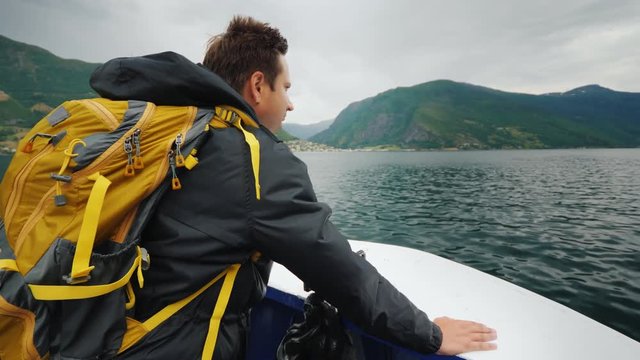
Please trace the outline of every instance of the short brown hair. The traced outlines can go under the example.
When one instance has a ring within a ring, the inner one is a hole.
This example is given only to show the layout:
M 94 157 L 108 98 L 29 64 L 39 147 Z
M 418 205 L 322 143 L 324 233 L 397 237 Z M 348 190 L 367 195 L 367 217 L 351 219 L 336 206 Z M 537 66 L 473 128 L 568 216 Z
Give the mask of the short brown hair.
M 267 23 L 260 22 L 250 17 L 234 16 L 225 33 L 214 36 L 209 41 L 203 65 L 219 75 L 237 91 L 241 94 L 245 83 L 255 71 L 263 72 L 267 81 L 273 90 L 275 79 L 280 72 L 279 55 L 285 55 L 288 49 L 288 43 L 277 28 L 273 28 Z

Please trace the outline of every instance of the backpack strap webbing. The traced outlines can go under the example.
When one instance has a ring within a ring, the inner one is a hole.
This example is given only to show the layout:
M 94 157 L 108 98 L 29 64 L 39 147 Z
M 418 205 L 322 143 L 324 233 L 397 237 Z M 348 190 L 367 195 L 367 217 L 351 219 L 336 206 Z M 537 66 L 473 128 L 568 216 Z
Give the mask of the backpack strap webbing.
M 130 280 L 136 270 L 139 283 L 142 284 L 144 280 L 142 273 L 142 250 L 137 245 L 137 255 L 127 273 L 115 282 L 101 285 L 38 285 L 30 284 L 28 285 L 34 297 L 39 300 L 71 300 L 95 297 L 109 293 L 118 289 L 126 285 Z
M 98 172 L 89 176 L 88 179 L 96 182 L 94 183 L 86 207 L 77 243 L 72 265 L 71 273 L 67 276 L 63 277 L 69 285 L 88 281 L 90 278 L 90 273 L 96 266 L 90 266 L 90 260 L 99 223 L 100 217 L 107 191 L 112 182 Z
M 125 351 L 134 345 L 143 337 L 176 313 L 221 279 L 223 276 L 225 278 L 213 311 L 203 351 L 203 359 L 211 359 L 214 351 L 221 320 L 228 304 L 233 286 L 240 264 L 233 264 L 223 271 L 197 291 L 187 297 L 166 306 L 144 322 L 140 322 L 134 319 L 127 317 L 127 330 L 123 338 L 122 344 L 117 354 L 119 354 Z
M 7 270 L 17 272 L 18 270 L 16 260 L 10 259 L 0 259 L 0 270 Z
M 223 283 L 211 318 L 202 356 L 202 360 L 208 360 L 212 359 L 219 331 L 221 320 L 228 304 L 235 279 L 240 266 L 239 264 L 235 264 L 230 267 Z
M 220 120 L 230 124 L 241 131 L 249 148 L 255 185 L 256 199 L 260 201 L 259 166 L 260 168 L 260 146 L 258 141 L 254 134 L 244 129 L 243 124 L 256 128 L 259 127 L 258 123 L 245 113 L 237 108 L 231 106 L 223 105 L 215 108 L 216 114 L 216 118 L 213 120 Z M 217 127 L 213 122 L 212 126 Z

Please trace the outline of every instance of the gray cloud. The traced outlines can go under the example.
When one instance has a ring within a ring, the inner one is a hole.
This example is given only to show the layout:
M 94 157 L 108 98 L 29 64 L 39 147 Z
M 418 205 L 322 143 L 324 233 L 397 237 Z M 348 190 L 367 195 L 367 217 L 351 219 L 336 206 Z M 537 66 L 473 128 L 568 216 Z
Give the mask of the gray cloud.
M 115 0 L 92 1 L 72 0 L 2 0 L 0 7 L 0 33 L 14 39 L 43 47 L 62 57 L 102 62 L 116 56 L 132 56 L 167 50 L 180 52 L 194 61 L 200 61 L 209 37 L 222 31 L 233 14 L 250 15 L 279 27 L 290 43 L 289 63 L 294 85 L 290 93 L 297 109 L 288 116 L 288 121 L 310 123 L 334 117 L 348 104 L 391 88 L 445 78 L 510 91 L 537 93 L 568 90 L 578 86 L 594 83 L 622 91 L 640 91 L 640 1 L 588 1 L 570 0 L 560 1 L 489 0 L 481 1 L 398 0 L 392 1 L 372 0 L 342 1 L 326 0 L 321 2 L 252 0 L 244 2 L 196 0 L 171 1 Z

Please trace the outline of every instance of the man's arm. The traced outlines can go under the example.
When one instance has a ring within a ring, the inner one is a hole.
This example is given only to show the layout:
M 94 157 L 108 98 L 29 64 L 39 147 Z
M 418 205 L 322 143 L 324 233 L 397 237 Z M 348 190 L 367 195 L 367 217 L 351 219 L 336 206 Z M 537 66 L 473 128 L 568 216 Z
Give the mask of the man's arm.
M 477 331 L 473 329 L 469 334 L 468 328 L 458 321 L 442 321 L 446 338 L 443 344 L 440 324 L 433 322 L 380 274 L 364 259 L 353 253 L 346 239 L 329 220 L 331 212 L 328 206 L 317 202 L 304 164 L 290 153 L 284 144 L 272 144 L 268 140 L 260 142 L 262 146 L 271 148 L 263 149 L 261 165 L 261 200 L 254 202 L 254 240 L 258 249 L 274 260 L 282 264 L 331 303 L 339 308 L 342 314 L 371 334 L 421 352 L 432 353 L 440 350 L 447 353 L 469 349 L 469 339 L 479 339 Z

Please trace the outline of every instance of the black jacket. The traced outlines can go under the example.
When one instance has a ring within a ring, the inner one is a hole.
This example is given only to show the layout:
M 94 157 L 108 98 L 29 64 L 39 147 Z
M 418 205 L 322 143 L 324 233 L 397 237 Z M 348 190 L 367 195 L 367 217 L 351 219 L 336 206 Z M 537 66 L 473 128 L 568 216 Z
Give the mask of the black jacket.
M 260 168 L 261 200 L 256 199 L 253 175 L 248 148 L 241 133 L 234 128 L 217 129 L 199 152 L 200 163 L 193 171 L 181 173 L 182 190 L 167 192 L 143 235 L 143 245 L 151 255 L 151 268 L 146 272 L 144 289 L 137 289 L 136 318 L 145 320 L 164 306 L 191 294 L 232 263 L 244 263 L 235 284 L 216 347 L 216 357 L 224 359 L 243 358 L 249 309 L 264 296 L 270 265 L 268 259 L 254 263 L 247 260 L 252 252 L 258 250 L 265 257 L 283 265 L 340 310 L 342 314 L 371 334 L 421 352 L 435 352 L 441 344 L 441 330 L 382 276 L 366 260 L 352 252 L 346 239 L 330 221 L 331 209 L 316 199 L 305 164 L 264 127 L 253 131 L 260 143 Z M 114 59 L 99 67 L 91 78 L 92 87 L 102 96 L 113 99 L 133 99 L 150 101 L 160 105 L 192 105 L 210 107 L 220 104 L 234 105 L 255 117 L 254 113 L 239 95 L 215 74 L 175 53 L 167 52 L 143 57 Z M 122 358 L 169 358 L 194 359 L 200 357 L 209 319 L 220 288 L 218 284 L 146 337 L 141 344 L 125 352 Z

